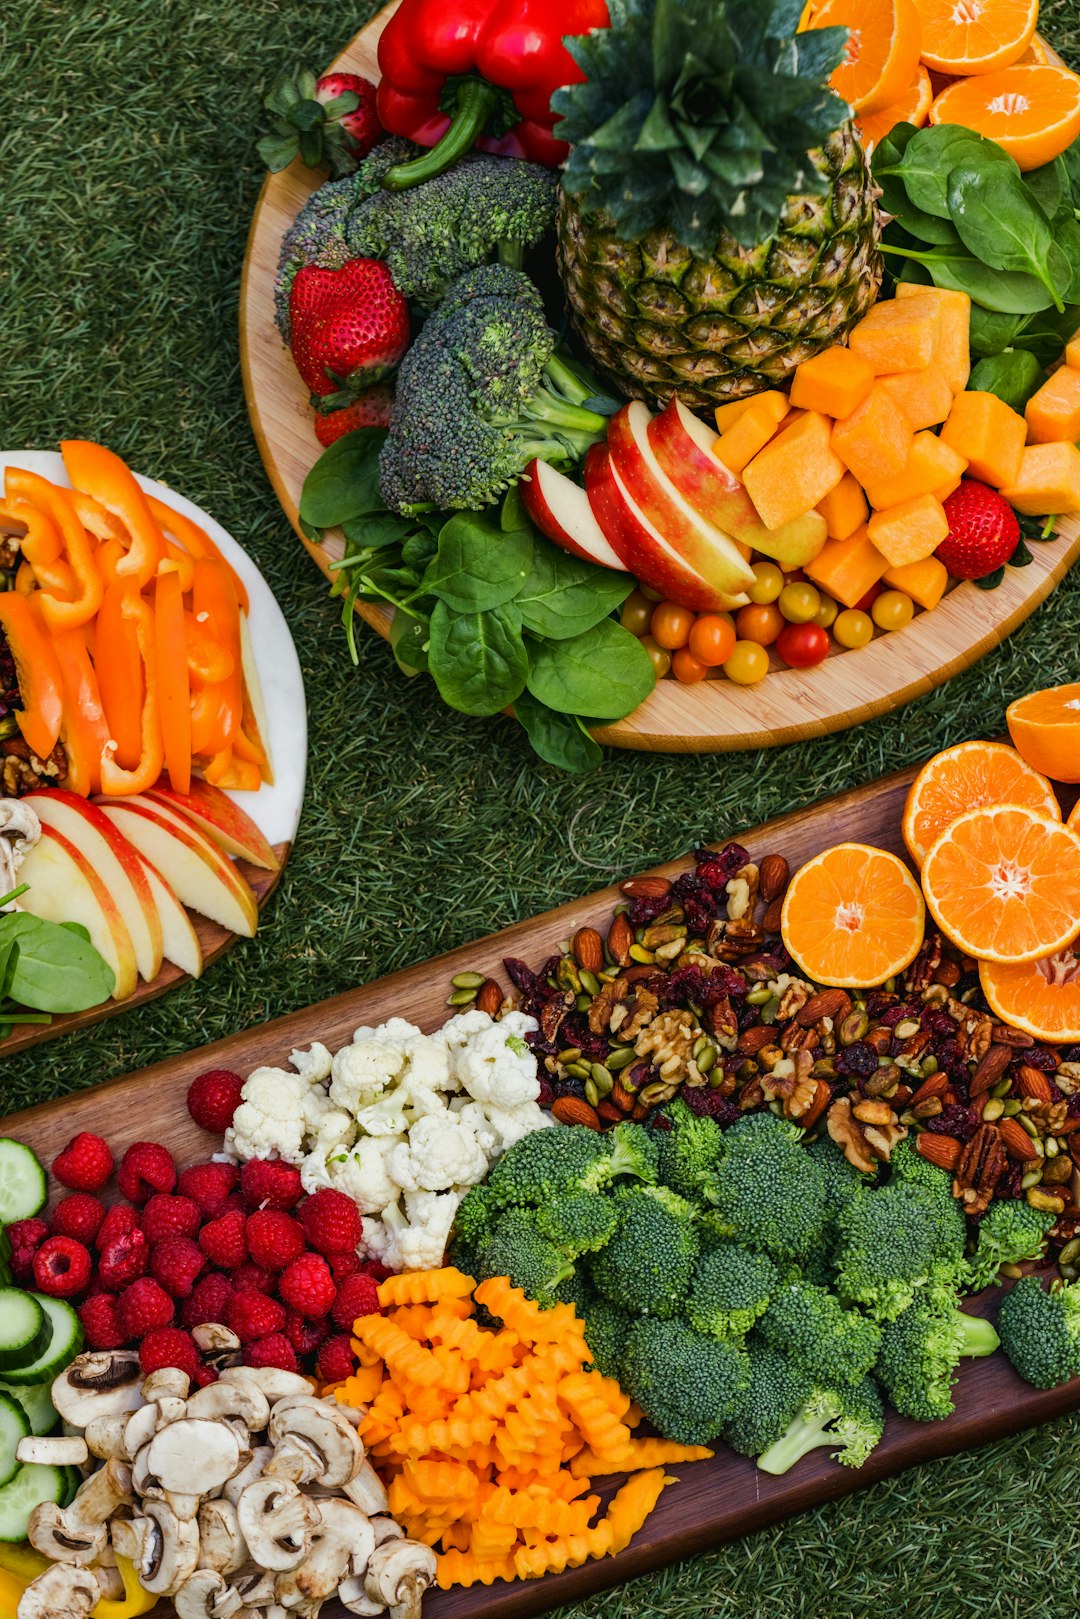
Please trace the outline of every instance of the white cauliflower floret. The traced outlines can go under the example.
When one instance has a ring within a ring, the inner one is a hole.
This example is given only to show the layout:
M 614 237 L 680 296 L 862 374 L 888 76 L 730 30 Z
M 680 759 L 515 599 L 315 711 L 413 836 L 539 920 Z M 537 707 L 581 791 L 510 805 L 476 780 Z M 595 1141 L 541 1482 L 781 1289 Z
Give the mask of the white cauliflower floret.
M 535 1056 L 523 1040 L 523 1033 L 537 1026 L 534 1020 L 519 1013 L 511 1013 L 499 1023 L 474 1035 L 467 1046 L 458 1053 L 455 1067 L 464 1088 L 474 1099 L 486 1105 L 512 1109 L 523 1103 L 535 1101 L 539 1093 Z
M 497 1144 L 493 1156 L 500 1156 L 517 1142 L 537 1129 L 553 1126 L 556 1122 L 537 1102 L 525 1102 L 512 1109 L 489 1105 L 483 1109 L 491 1132 L 497 1136 Z
M 396 1145 L 389 1159 L 390 1173 L 398 1185 L 409 1191 L 420 1190 L 441 1191 L 456 1185 L 468 1185 L 483 1179 L 487 1171 L 487 1156 L 466 1124 L 447 1109 L 439 1115 L 424 1115 L 413 1125 L 407 1138 Z
M 340 1049 L 332 1058 L 332 1078 L 328 1093 L 332 1102 L 355 1113 L 360 1109 L 376 1101 L 387 1086 L 401 1074 L 406 1064 L 405 1054 L 399 1042 L 373 1038 Z
M 451 1055 L 451 1059 L 468 1045 L 475 1036 L 485 1032 L 493 1026 L 494 1021 L 489 1014 L 473 1007 L 452 1017 L 432 1036 L 433 1040 L 443 1044 Z
M 373 1041 L 384 1041 L 402 1043 L 413 1037 L 421 1035 L 421 1030 L 416 1026 L 403 1019 L 395 1017 L 376 1027 L 362 1026 L 354 1030 L 353 1043 L 357 1044 Z
M 406 1078 L 411 1091 L 419 1097 L 419 1093 L 432 1096 L 435 1107 L 421 1106 L 419 1100 L 413 1104 L 416 1111 L 432 1111 L 445 1104 L 437 1093 L 457 1088 L 457 1083 L 451 1078 L 449 1056 L 446 1048 L 430 1037 L 420 1035 L 402 1043 L 409 1061 Z
M 406 1111 L 410 1093 L 405 1085 L 399 1084 L 368 1105 L 356 1108 L 355 1117 L 359 1130 L 371 1135 L 400 1137 L 406 1134 L 410 1122 Z
M 451 1110 L 470 1131 L 490 1161 L 502 1151 L 500 1135 L 489 1119 L 482 1105 L 465 1096 L 454 1098 L 450 1105 Z
M 328 1166 L 329 1184 L 352 1198 L 365 1215 L 377 1214 L 400 1195 L 400 1185 L 391 1177 L 389 1159 L 397 1144 L 392 1136 L 362 1138 L 342 1156 L 340 1152 L 331 1154 Z
M 244 1084 L 231 1127 L 226 1134 L 225 1151 L 243 1160 L 278 1156 L 292 1163 L 300 1163 L 304 1156 L 305 1119 L 304 1105 L 309 1089 L 308 1082 L 296 1074 L 279 1068 L 261 1067 L 253 1071 Z
M 309 1048 L 293 1050 L 290 1056 L 290 1062 L 302 1079 L 313 1085 L 318 1084 L 328 1079 L 331 1073 L 332 1059 L 329 1049 L 321 1042 L 314 1042 Z
M 432 1269 L 441 1265 L 461 1194 L 453 1191 L 442 1192 L 418 1191 L 405 1193 L 404 1206 L 393 1202 L 384 1210 L 381 1221 L 364 1219 L 364 1238 L 369 1254 L 394 1270 Z

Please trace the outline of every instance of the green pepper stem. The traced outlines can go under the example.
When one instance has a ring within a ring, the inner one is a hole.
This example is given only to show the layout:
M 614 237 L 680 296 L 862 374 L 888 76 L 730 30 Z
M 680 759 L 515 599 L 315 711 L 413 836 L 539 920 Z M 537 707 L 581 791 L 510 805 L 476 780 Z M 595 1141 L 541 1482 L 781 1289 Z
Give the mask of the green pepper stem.
M 458 87 L 455 110 L 448 129 L 440 141 L 422 156 L 405 163 L 392 166 L 382 177 L 382 187 L 391 191 L 401 191 L 425 182 L 442 173 L 473 147 L 477 138 L 484 132 L 491 114 L 500 103 L 500 94 L 496 87 L 480 79 L 467 79 Z

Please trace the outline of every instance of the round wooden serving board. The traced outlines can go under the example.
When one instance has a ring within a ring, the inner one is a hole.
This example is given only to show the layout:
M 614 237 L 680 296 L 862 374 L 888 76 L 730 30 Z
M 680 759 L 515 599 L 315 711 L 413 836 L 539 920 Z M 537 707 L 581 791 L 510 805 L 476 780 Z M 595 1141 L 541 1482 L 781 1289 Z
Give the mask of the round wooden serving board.
M 795 670 L 778 666 L 756 687 L 741 688 L 721 677 L 687 687 L 671 679 L 659 681 L 650 697 L 626 719 L 594 730 L 601 743 L 647 751 L 690 752 L 740 750 L 786 743 L 839 730 L 888 712 L 967 668 L 1004 639 L 1046 598 L 1080 553 L 1080 517 L 1070 517 L 1052 542 L 1032 546 L 1033 562 L 1024 569 L 1008 569 L 998 589 L 984 592 L 969 583 L 958 585 L 932 613 L 920 613 L 903 632 L 879 637 L 862 650 L 835 653 L 815 669 Z M 285 171 L 267 176 L 254 213 L 244 264 L 240 308 L 241 359 L 248 410 L 260 452 L 284 512 L 319 567 L 331 579 L 330 565 L 342 557 L 345 542 L 337 531 L 317 545 L 301 534 L 298 509 L 303 481 L 320 454 L 307 393 L 273 322 L 273 290 L 282 236 L 323 176 L 296 161 Z M 383 28 L 396 7 L 396 0 L 355 37 L 331 65 L 378 80 L 377 45 Z M 391 610 L 359 602 L 356 611 L 384 637 L 388 635 Z

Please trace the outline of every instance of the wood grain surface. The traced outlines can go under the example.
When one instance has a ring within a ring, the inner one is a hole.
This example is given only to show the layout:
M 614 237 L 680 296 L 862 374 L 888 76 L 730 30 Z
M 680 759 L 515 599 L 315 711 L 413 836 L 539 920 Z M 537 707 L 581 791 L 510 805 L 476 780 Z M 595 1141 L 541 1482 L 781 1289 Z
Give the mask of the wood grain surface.
M 516 1619 L 587 1595 L 625 1579 L 739 1536 L 924 1461 L 973 1447 L 1080 1407 L 1080 1379 L 1046 1393 L 1022 1383 L 1001 1354 L 963 1365 L 956 1393 L 957 1411 L 948 1421 L 923 1425 L 890 1416 L 883 1441 L 861 1470 L 846 1469 L 816 1450 L 783 1478 L 771 1478 L 722 1446 L 713 1460 L 675 1469 L 680 1482 L 665 1491 L 654 1514 L 624 1554 L 541 1580 L 433 1594 L 424 1601 L 426 1619 Z M 430 1032 L 445 1020 L 450 976 L 471 968 L 505 979 L 500 963 L 508 955 L 536 963 L 584 924 L 606 929 L 619 890 L 613 886 L 366 986 L 127 1076 L 0 1120 L 0 1134 L 25 1140 L 47 1164 L 78 1130 L 105 1133 L 118 1156 L 133 1140 L 151 1138 L 168 1144 L 180 1165 L 207 1157 L 220 1143 L 194 1126 L 183 1103 L 186 1086 L 208 1067 L 231 1067 L 244 1075 L 260 1064 L 285 1065 L 292 1049 L 320 1039 L 333 1049 L 349 1041 L 355 1027 L 400 1015 Z M 770 850 L 785 853 L 793 869 L 830 844 L 851 838 L 903 853 L 899 818 L 912 769 L 769 823 L 749 833 L 721 828 L 719 841 L 735 833 L 757 859 Z M 998 1293 L 989 1289 L 971 1307 L 993 1316 Z M 655 869 L 669 878 L 687 867 L 681 859 Z M 340 1605 L 327 1604 L 326 1619 L 341 1619 Z
M 670 678 L 658 682 L 651 696 L 626 719 L 594 729 L 601 743 L 648 751 L 699 752 L 772 746 L 835 731 L 888 712 L 970 666 L 1012 632 L 1044 600 L 1080 553 L 1080 517 L 1065 519 L 1055 541 L 1032 547 L 1034 561 L 1024 569 L 1007 569 L 1001 586 L 987 593 L 968 583 L 957 586 L 933 613 L 920 613 L 903 632 L 878 637 L 864 649 L 836 652 L 813 670 L 790 670 L 778 662 L 762 684 L 744 689 L 721 677 L 688 687 Z M 324 574 L 343 555 L 344 541 L 337 530 L 317 545 L 300 533 L 298 507 L 303 480 L 322 451 L 314 435 L 309 397 L 273 322 L 273 289 L 282 236 L 323 175 L 296 163 L 265 181 L 253 217 L 244 264 L 240 312 L 241 360 L 249 415 L 262 458 L 285 515 Z M 378 80 L 377 42 L 396 0 L 353 39 L 332 65 Z M 389 634 L 390 608 L 357 602 L 356 612 L 383 637 Z

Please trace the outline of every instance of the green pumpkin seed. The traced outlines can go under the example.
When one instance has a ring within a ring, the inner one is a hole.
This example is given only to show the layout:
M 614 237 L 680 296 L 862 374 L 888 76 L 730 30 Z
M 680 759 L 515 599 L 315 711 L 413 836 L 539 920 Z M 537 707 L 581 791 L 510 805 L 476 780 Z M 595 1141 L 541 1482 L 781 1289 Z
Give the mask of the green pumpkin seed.
M 484 975 L 476 972 L 468 971 L 455 974 L 451 981 L 452 986 L 457 989 L 465 989 L 478 990 L 485 980 Z
M 772 993 L 767 984 L 759 984 L 749 991 L 746 997 L 747 1004 L 755 1006 L 762 1006 L 772 999 Z
M 605 1066 L 613 1073 L 620 1073 L 635 1060 L 636 1054 L 634 1046 L 625 1046 L 611 1051 L 606 1059 Z
M 475 1001 L 477 990 L 469 988 L 459 988 L 451 993 L 447 998 L 446 1005 L 458 1007 L 468 1005 Z

